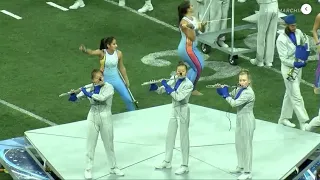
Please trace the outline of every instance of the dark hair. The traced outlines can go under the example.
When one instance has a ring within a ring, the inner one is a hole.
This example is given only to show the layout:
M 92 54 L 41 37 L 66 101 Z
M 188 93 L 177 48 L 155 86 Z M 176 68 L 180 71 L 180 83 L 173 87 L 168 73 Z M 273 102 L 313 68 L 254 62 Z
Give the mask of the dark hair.
M 100 44 L 100 50 L 104 49 L 108 49 L 107 45 L 110 45 L 111 44 L 114 39 L 115 41 L 115 37 L 111 36 L 112 37 L 109 37 L 101 39 Z
M 101 70 L 97 69 L 93 69 L 91 73 L 91 79 L 93 79 L 98 72 L 99 74 L 99 72 L 103 74 Z
M 177 67 L 182 66 L 183 66 L 187 69 L 186 70 L 188 69 L 186 64 L 182 61 L 179 61 Z
M 178 23 L 179 26 L 180 22 L 187 12 L 187 11 L 190 7 L 190 1 L 188 0 L 184 0 L 178 7 L 178 16 L 179 20 Z
M 291 32 L 288 25 L 287 27 L 286 25 L 284 32 L 285 30 L 285 34 L 289 36 L 289 35 Z

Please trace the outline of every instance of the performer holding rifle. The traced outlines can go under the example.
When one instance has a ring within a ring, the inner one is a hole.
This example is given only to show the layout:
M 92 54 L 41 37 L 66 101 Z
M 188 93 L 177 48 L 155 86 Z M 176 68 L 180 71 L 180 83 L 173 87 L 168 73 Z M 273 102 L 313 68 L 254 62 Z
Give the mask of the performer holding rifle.
M 179 62 L 176 71 L 176 75 L 172 77 L 170 81 L 162 80 L 161 85 L 163 86 L 159 87 L 155 84 L 151 84 L 150 91 L 155 91 L 159 94 L 166 93 L 172 97 L 172 109 L 171 116 L 169 122 L 166 140 L 166 152 L 164 161 L 160 164 L 155 167 L 157 169 L 171 168 L 171 162 L 173 154 L 173 150 L 175 145 L 175 141 L 178 127 L 178 119 L 180 123 L 180 137 L 182 157 L 182 164 L 180 168 L 176 170 L 175 174 L 183 174 L 189 171 L 188 167 L 189 153 L 189 130 L 190 112 L 188 104 L 193 88 L 193 84 L 186 76 L 187 70 L 187 66 L 183 62 Z
M 129 85 L 129 80 L 127 74 L 126 69 L 123 62 L 123 55 L 121 51 L 117 50 L 117 43 L 115 37 L 108 37 L 101 40 L 100 49 L 94 50 L 88 49 L 82 44 L 79 49 L 86 54 L 99 56 L 100 60 L 100 65 L 101 65 L 100 69 L 103 73 L 105 82 L 110 83 L 120 95 L 126 105 L 128 111 L 132 111 L 135 110 L 135 106 L 133 105 L 133 101 L 135 101 L 128 88 L 130 84 Z
M 237 107 L 237 116 L 235 136 L 235 143 L 238 161 L 238 165 L 235 171 L 230 172 L 232 173 L 241 174 L 238 178 L 238 180 L 252 179 L 252 142 L 255 129 L 256 126 L 255 121 L 255 117 L 253 111 L 255 100 L 255 95 L 253 90 L 251 87 L 251 76 L 248 70 L 242 69 L 239 74 L 239 82 L 240 88 L 235 89 L 229 94 L 228 86 L 222 86 L 219 88 L 217 88 L 217 93 L 224 98 L 233 107 Z M 234 98 L 230 97 L 233 96 Z
M 93 85 L 91 90 L 87 91 L 86 88 L 82 88 L 79 94 L 72 93 L 70 96 L 69 101 L 73 101 L 73 102 L 82 97 L 86 97 L 89 99 L 91 107 L 87 117 L 88 125 L 87 144 L 86 163 L 86 167 L 84 175 L 86 179 L 92 179 L 92 170 L 94 159 L 94 155 L 99 133 L 100 131 L 101 138 L 103 142 L 108 159 L 111 174 L 115 174 L 119 176 L 124 176 L 124 173 L 117 167 L 116 162 L 113 140 L 114 136 L 113 131 L 113 126 L 111 109 L 114 89 L 110 83 L 104 83 L 103 78 L 102 72 L 98 69 L 94 69 L 91 74 L 92 81 Z

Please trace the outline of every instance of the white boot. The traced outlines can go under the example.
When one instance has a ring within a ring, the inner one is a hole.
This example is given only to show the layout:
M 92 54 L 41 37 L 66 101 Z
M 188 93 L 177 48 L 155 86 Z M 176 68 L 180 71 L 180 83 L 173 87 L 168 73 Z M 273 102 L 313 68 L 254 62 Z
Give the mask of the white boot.
M 251 173 L 244 173 L 240 175 L 237 179 L 239 180 L 243 180 L 252 179 L 252 177 Z
M 163 161 L 161 164 L 155 166 L 156 169 L 163 169 L 167 168 L 167 169 L 172 167 L 170 162 Z
M 117 4 L 121 7 L 125 6 L 125 0 L 119 0 L 119 4 Z
M 73 5 L 68 8 L 71 9 L 78 9 L 79 7 L 83 8 L 81 7 L 85 7 L 85 5 L 83 1 L 84 0 L 77 0 Z
M 296 125 L 292 123 L 287 119 L 281 120 L 279 118 L 278 124 L 284 124 L 282 125 L 294 128 Z
M 114 174 L 118 176 L 124 176 L 125 174 L 117 167 L 113 168 L 110 170 L 111 175 L 112 174 Z
M 256 65 L 259 67 L 263 67 L 264 66 L 263 62 L 258 62 L 256 59 L 252 59 L 250 60 L 251 64 Z
M 229 172 L 231 173 L 234 174 L 239 174 L 243 173 L 243 170 L 245 169 L 238 167 L 234 170 Z
M 227 48 L 230 46 L 228 45 L 222 40 L 218 40 L 217 44 L 221 47 Z
M 152 11 L 153 9 L 153 5 L 152 7 L 151 1 L 146 1 L 143 7 L 138 10 L 139 13 L 145 13 L 149 11 Z
M 85 170 L 84 175 L 85 179 L 89 180 L 92 179 L 92 174 L 91 170 Z
M 188 167 L 183 165 L 179 167 L 175 172 L 175 174 L 180 175 L 186 173 L 190 172 L 189 171 Z

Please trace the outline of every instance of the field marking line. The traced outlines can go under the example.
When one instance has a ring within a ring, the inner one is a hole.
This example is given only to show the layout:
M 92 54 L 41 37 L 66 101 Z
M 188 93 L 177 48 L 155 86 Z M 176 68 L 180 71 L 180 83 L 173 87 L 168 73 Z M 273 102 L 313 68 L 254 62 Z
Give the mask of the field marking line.
M 53 126 L 57 125 L 57 124 L 51 121 L 46 119 L 31 112 L 21 108 L 17 106 L 5 101 L 1 99 L 0 98 L 0 103 L 11 108 L 20 112 L 36 119 L 51 126 Z
M 146 18 L 152 21 L 164 26 L 173 30 L 179 32 L 179 30 L 178 28 L 171 25 L 167 23 L 143 13 L 140 13 L 134 9 L 131 8 L 126 6 L 124 6 L 120 8 L 123 8 L 133 13 L 138 14 L 138 15 Z M 313 87 L 313 84 L 302 79 L 301 78 L 301 83 L 302 83 L 308 86 Z M 278 69 L 268 67 L 264 67 L 264 68 L 269 69 L 281 75 L 281 71 L 277 70 Z M 241 54 L 238 56 L 246 60 L 250 61 L 251 58 L 246 56 L 242 54 Z M 119 7 L 117 3 L 111 0 L 104 0 L 109 3 L 110 3 Z
M 59 5 L 52 2 L 46 2 L 46 4 L 47 4 L 54 7 L 59 9 L 63 11 L 67 11 L 70 10 L 64 7 Z
M 14 18 L 18 20 L 21 20 L 23 18 L 10 12 L 5 10 L 1 10 L 1 12 Z

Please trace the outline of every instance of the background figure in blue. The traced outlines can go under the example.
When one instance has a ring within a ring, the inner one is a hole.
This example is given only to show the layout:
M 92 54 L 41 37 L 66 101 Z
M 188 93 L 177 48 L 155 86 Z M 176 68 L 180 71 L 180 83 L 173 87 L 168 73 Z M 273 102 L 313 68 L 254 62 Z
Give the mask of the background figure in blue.
M 181 34 L 181 40 L 178 47 L 178 53 L 181 59 L 190 66 L 191 69 L 188 70 L 187 78 L 193 82 L 194 88 L 192 95 L 203 95 L 199 91 L 195 90 L 196 85 L 200 77 L 202 71 L 204 67 L 204 59 L 197 47 L 196 33 L 200 28 L 200 31 L 204 32 L 204 27 L 207 23 L 199 23 L 193 15 L 193 7 L 190 3 L 190 1 L 183 1 L 178 7 L 179 23 L 179 27 Z
M 107 82 L 113 86 L 115 90 L 119 93 L 121 97 L 124 101 L 126 105 L 127 111 L 131 111 L 135 110 L 135 107 L 132 101 L 132 99 L 127 88 L 130 84 L 129 85 L 129 80 L 127 76 L 126 69 L 123 63 L 123 57 L 122 52 L 116 49 L 117 47 L 116 39 L 113 37 L 109 37 L 102 40 L 101 41 L 103 42 L 104 46 L 103 47 L 100 43 L 100 49 L 94 50 L 88 49 L 83 45 L 81 45 L 79 49 L 83 52 L 88 54 L 91 55 L 95 55 L 99 56 L 100 60 L 100 69 L 103 73 L 105 82 Z M 124 79 L 124 82 L 122 79 L 119 74 L 119 72 L 120 72 Z

